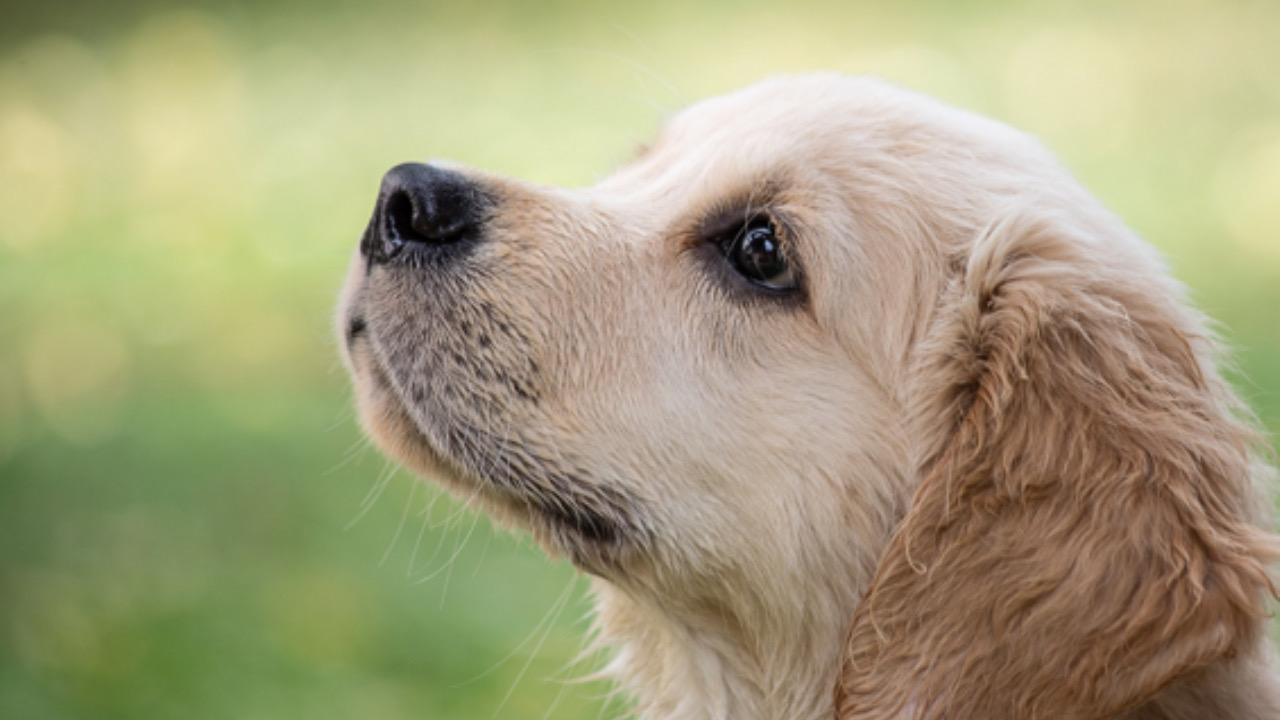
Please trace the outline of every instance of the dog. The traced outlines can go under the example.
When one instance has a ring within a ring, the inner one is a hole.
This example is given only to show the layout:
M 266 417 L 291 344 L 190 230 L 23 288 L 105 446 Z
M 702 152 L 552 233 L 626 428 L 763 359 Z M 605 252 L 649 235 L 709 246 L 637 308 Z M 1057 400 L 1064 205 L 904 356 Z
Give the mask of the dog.
M 597 636 L 614 653 L 606 671 L 634 698 L 634 715 L 645 720 L 980 719 L 1280 718 L 1280 681 L 1268 637 L 1269 569 L 1280 555 L 1264 491 L 1275 474 L 1251 416 L 1219 375 L 1220 345 L 1152 250 L 1078 184 L 1032 139 L 1008 127 L 872 79 L 819 74 L 769 79 L 731 95 L 703 101 L 675 115 L 635 160 L 591 188 L 549 188 L 447 164 L 405 164 L 388 172 L 346 280 L 337 325 L 363 425 L 382 450 L 592 575 Z

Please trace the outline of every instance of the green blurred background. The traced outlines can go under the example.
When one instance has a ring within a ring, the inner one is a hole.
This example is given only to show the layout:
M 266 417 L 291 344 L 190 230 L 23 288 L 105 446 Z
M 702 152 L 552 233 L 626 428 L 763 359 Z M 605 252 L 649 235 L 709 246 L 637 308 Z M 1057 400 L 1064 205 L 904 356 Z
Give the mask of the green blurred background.
M 1213 0 L 1054 2 L 728 2 L 370 3 L 350 1 L 14 3 L 0 3 L 0 718 L 601 718 L 620 714 L 603 683 L 569 683 L 595 665 L 573 664 L 584 630 L 584 581 L 390 466 L 361 441 L 329 326 L 335 295 L 384 169 L 404 160 L 446 157 L 543 182 L 585 185 L 609 172 L 680 106 L 771 73 L 812 68 L 875 73 L 1037 133 L 1101 197 L 1161 249 L 1238 350 L 1237 384 L 1274 432 L 1280 419 L 1280 3 Z

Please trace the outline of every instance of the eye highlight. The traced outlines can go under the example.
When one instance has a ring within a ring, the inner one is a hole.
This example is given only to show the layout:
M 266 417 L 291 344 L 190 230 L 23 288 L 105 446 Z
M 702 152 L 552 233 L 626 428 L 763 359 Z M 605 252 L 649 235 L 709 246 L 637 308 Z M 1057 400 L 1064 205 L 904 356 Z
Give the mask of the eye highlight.
M 761 287 L 776 291 L 794 290 L 797 286 L 795 275 L 783 249 L 781 240 L 773 223 L 767 218 L 757 218 L 721 242 L 721 250 L 735 271 L 748 280 Z

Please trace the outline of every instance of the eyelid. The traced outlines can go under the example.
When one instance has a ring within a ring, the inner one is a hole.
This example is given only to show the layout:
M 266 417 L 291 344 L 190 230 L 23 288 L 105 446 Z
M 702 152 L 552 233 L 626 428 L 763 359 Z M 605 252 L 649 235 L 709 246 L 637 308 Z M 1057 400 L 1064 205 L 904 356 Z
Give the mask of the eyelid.
M 758 212 L 732 230 L 720 236 L 719 241 L 726 249 L 740 240 L 751 230 L 763 227 L 769 227 L 773 229 L 775 234 L 781 239 L 781 235 L 776 224 L 767 212 Z
M 714 245 L 724 254 L 751 228 L 766 225 L 772 228 L 779 241 L 780 248 L 784 256 L 798 271 L 802 272 L 796 240 L 797 232 L 794 223 L 786 211 L 773 204 L 750 207 L 734 204 L 717 208 L 705 216 L 690 239 L 695 244 L 702 243 Z
M 703 217 L 696 230 L 697 237 L 705 241 L 718 241 L 728 236 L 733 237 L 745 229 L 764 221 L 776 225 L 773 220 L 774 211 L 770 206 L 746 207 L 737 204 L 714 209 Z

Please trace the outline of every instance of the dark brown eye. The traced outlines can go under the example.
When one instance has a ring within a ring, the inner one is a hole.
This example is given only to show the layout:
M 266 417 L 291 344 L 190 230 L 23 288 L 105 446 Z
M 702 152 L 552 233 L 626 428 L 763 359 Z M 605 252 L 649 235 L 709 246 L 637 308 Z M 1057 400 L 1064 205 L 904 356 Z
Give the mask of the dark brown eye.
M 772 224 L 765 222 L 751 224 L 741 230 L 725 247 L 726 257 L 737 272 L 754 283 L 772 290 L 790 290 L 796 287 L 795 278 Z

